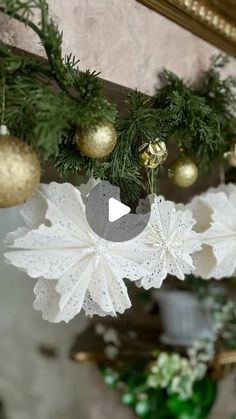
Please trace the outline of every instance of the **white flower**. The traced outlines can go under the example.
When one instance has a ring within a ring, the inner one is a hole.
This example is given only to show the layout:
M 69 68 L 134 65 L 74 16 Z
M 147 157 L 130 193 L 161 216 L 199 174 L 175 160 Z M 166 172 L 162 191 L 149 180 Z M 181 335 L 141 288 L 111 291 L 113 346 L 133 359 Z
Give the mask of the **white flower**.
M 201 248 L 197 233 L 192 230 L 195 221 L 190 211 L 183 208 L 183 206 L 175 205 L 173 202 L 167 201 L 161 196 L 154 198 L 151 209 L 151 213 L 148 225 L 142 234 L 142 242 L 147 245 L 149 249 L 152 249 L 152 255 L 144 264 L 148 273 L 141 279 L 141 285 L 146 289 L 153 287 L 159 288 L 168 274 L 174 275 L 183 281 L 185 274 L 189 274 L 194 271 L 194 267 L 191 255 Z
M 189 206 L 198 220 L 196 227 L 197 231 L 201 232 L 202 241 L 204 244 L 201 251 L 195 256 L 194 260 L 196 267 L 196 275 L 200 276 L 206 279 L 212 278 L 219 279 L 226 277 L 230 277 L 236 274 L 236 187 L 234 184 L 221 185 L 217 188 L 212 188 L 205 193 L 193 199 Z
M 108 328 L 103 335 L 103 339 L 105 343 L 111 343 L 115 346 L 118 347 L 121 345 L 118 335 L 117 331 L 113 328 Z
M 106 331 L 106 329 L 105 325 L 101 323 L 97 323 L 95 327 L 95 331 L 97 335 L 102 336 L 103 336 Z
M 139 242 L 134 239 L 126 242 L 111 242 L 101 238 L 93 232 L 86 219 L 84 201 L 86 194 L 86 188 L 82 188 L 82 194 L 78 189 L 67 183 L 63 184 L 52 183 L 48 185 L 41 185 L 20 211 L 27 226 L 7 235 L 6 243 L 14 250 L 5 254 L 9 263 L 25 271 L 33 278 L 39 278 L 34 290 L 36 295 L 34 306 L 37 310 L 42 310 L 44 318 L 52 322 L 69 321 L 83 308 L 87 314 L 112 315 L 124 312 L 131 304 L 123 278 L 127 278 L 136 281 L 144 274 L 141 264 L 143 257 L 142 248 Z
M 114 347 L 111 343 L 111 345 L 107 345 L 104 350 L 106 357 L 110 360 L 114 360 L 117 356 L 119 352 L 119 350 L 115 345 Z

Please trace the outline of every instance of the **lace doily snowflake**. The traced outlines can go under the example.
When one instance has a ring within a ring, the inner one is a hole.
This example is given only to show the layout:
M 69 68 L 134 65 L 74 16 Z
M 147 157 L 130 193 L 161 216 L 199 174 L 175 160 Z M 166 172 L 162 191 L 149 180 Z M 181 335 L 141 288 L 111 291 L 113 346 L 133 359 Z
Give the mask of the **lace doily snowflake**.
M 134 239 L 126 242 L 113 242 L 105 240 L 96 235 L 89 225 L 86 218 L 84 201 L 89 190 L 95 185 L 91 180 L 88 186 L 81 186 L 80 190 L 67 183 L 62 184 L 52 183 L 48 185 L 41 185 L 21 209 L 21 214 L 27 226 L 7 235 L 6 244 L 13 250 L 6 253 L 6 258 L 9 263 L 27 272 L 30 277 L 39 279 L 34 290 L 36 297 L 34 304 L 35 309 L 42 311 L 44 318 L 52 322 L 69 321 L 84 308 L 87 315 L 116 315 L 116 313 L 123 313 L 131 304 L 123 278 L 127 278 L 135 282 L 144 275 L 144 270 L 141 265 L 144 257 L 140 242 Z
M 233 183 L 226 185 L 220 185 L 219 187 L 210 189 L 205 193 L 193 199 L 189 206 L 193 212 L 198 221 L 195 227 L 198 232 L 200 232 L 203 244 L 202 249 L 194 258 L 194 262 L 196 267 L 196 275 L 200 276 L 205 279 L 213 278 L 218 279 L 232 276 L 236 274 L 236 187 Z
M 192 254 L 200 249 L 201 245 L 197 233 L 193 231 L 193 226 L 195 222 L 191 212 L 181 206 L 176 206 L 173 202 L 167 201 L 161 196 L 157 197 L 152 197 L 153 200 L 150 219 L 148 224 L 142 235 L 142 240 L 152 251 L 152 255 L 144 264 L 146 268 L 146 275 L 137 283 L 147 289 L 152 287 L 159 288 L 168 274 L 174 275 L 183 281 L 185 274 L 189 274 L 194 271 L 194 267 L 192 258 Z

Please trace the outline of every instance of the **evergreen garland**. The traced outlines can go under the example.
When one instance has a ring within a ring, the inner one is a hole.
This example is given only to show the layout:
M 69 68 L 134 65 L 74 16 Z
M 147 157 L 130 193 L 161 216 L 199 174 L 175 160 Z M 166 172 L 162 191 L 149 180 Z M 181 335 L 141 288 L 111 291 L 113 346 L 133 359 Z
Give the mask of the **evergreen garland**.
M 80 171 L 108 180 L 120 186 L 122 194 L 127 199 L 134 199 L 139 195 L 142 187 L 148 188 L 143 179 L 148 178 L 152 191 L 158 182 L 159 169 L 148 169 L 147 177 L 138 161 L 138 150 L 141 143 L 154 141 L 157 137 L 167 142 L 169 151 L 175 141 L 189 155 L 193 156 L 200 169 L 207 170 L 211 167 L 214 161 L 221 159 L 224 151 L 228 151 L 231 142 L 236 133 L 236 121 L 235 117 L 236 101 L 235 89 L 236 79 L 231 76 L 221 80 L 221 70 L 228 62 L 227 57 L 219 56 L 213 58 L 209 69 L 201 74 L 197 83 L 186 82 L 170 71 L 164 69 L 159 76 L 163 86 L 155 92 L 154 97 L 150 98 L 138 92 L 134 92 L 128 96 L 129 114 L 124 118 L 118 116 L 115 106 L 107 101 L 102 92 L 102 85 L 97 73 L 88 71 L 81 73 L 78 67 L 79 61 L 72 55 L 62 58 L 62 36 L 58 28 L 48 15 L 47 0 L 0 0 L 0 10 L 30 27 L 39 37 L 47 55 L 48 63 L 18 54 L 0 42 L 0 76 L 6 87 L 6 121 L 11 132 L 34 146 L 41 155 L 42 160 L 53 163 L 62 176 Z M 118 136 L 118 146 L 106 160 L 95 160 L 82 156 L 75 149 L 73 143 L 75 127 L 94 127 L 100 122 L 115 122 Z M 34 23 L 33 14 L 36 9 L 40 12 L 40 20 L 38 24 Z

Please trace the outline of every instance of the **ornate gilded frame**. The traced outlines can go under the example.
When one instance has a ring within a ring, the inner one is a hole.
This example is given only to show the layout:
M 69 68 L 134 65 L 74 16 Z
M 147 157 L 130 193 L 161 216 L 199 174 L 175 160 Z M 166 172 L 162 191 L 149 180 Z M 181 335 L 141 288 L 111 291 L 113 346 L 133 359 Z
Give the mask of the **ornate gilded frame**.
M 236 56 L 236 0 L 136 0 L 163 15 L 202 38 L 221 49 L 232 55 Z

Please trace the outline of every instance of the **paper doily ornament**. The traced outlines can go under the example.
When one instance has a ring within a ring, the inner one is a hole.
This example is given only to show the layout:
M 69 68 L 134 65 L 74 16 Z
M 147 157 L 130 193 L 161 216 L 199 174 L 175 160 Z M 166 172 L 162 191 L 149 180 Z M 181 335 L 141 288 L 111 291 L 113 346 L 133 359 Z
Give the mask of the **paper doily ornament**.
M 194 260 L 196 267 L 196 275 L 200 276 L 205 279 L 214 278 L 219 279 L 236 275 L 236 261 L 235 257 L 236 251 L 236 187 L 233 183 L 227 185 L 220 185 L 219 187 L 210 189 L 205 193 L 193 199 L 189 206 L 193 212 L 198 221 L 195 227 L 198 232 L 200 232 L 203 244 L 202 250 L 195 256 Z
M 146 289 L 150 289 L 152 287 L 159 288 L 168 274 L 173 275 L 182 280 L 184 279 L 186 274 L 190 274 L 194 271 L 194 267 L 192 258 L 192 254 L 200 249 L 201 245 L 198 234 L 193 229 L 195 222 L 191 212 L 182 206 L 176 205 L 172 202 L 165 200 L 161 195 L 155 198 L 152 206 L 150 219 L 147 228 L 142 234 L 142 242 L 148 246 L 152 251 L 152 256 L 144 263 L 147 273 L 138 284 L 142 286 Z
M 11 264 L 25 271 L 33 278 L 40 278 L 35 288 L 36 299 L 35 308 L 42 310 L 44 318 L 52 322 L 69 321 L 83 309 L 88 314 L 113 315 L 124 312 L 131 304 L 123 278 L 127 278 L 133 281 L 137 280 L 145 274 L 142 265 L 144 254 L 139 242 L 135 239 L 121 243 L 104 240 L 95 234 L 87 222 L 85 211 L 86 188 L 82 187 L 81 191 L 68 183 L 58 184 L 54 182 L 48 185 L 41 185 L 20 211 L 27 226 L 7 235 L 6 243 L 12 250 L 5 254 L 7 261 Z

